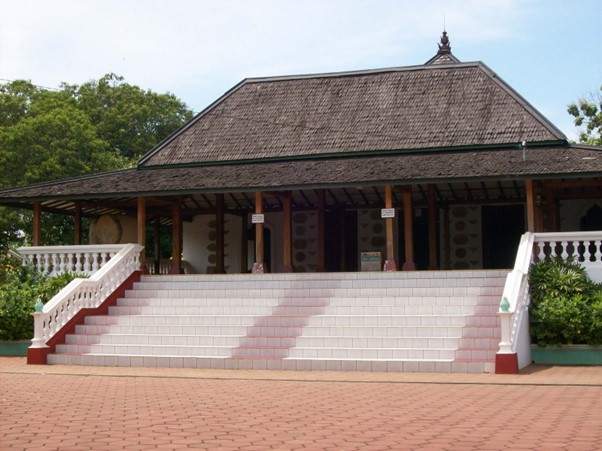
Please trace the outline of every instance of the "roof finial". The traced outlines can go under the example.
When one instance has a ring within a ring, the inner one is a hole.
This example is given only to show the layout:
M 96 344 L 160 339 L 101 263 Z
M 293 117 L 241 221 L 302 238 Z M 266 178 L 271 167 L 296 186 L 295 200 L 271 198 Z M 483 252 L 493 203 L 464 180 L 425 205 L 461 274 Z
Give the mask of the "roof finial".
M 451 47 L 447 33 L 444 28 L 444 30 L 441 37 L 441 42 L 438 46 L 438 54 L 441 55 L 446 54 L 450 54 L 451 52 Z

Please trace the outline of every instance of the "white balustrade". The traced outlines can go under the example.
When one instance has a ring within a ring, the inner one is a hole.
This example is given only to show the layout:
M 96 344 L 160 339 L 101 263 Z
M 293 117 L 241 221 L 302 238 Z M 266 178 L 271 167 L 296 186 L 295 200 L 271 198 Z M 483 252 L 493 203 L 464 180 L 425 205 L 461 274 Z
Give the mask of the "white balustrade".
M 34 337 L 32 341 L 32 348 L 46 347 L 46 342 L 51 338 L 72 318 L 83 308 L 97 308 L 133 273 L 140 269 L 140 257 L 143 247 L 137 244 L 119 245 L 120 250 L 105 264 L 88 279 L 74 279 L 47 303 L 43 306 L 42 313 L 33 313 L 34 319 Z M 107 256 L 113 252 L 107 250 Z M 99 259 L 99 264 L 103 260 Z
M 529 269 L 532 262 L 560 257 L 564 259 L 572 259 L 583 265 L 592 279 L 598 282 L 602 282 L 602 231 L 595 232 L 525 233 L 521 238 L 514 268 L 507 278 L 502 297 L 503 309 L 501 304 L 499 315 L 501 320 L 501 338 L 498 354 L 517 354 L 519 369 L 531 364 L 530 349 L 530 341 L 528 325 L 528 308 L 530 303 L 528 277 Z
M 22 257 L 25 263 L 33 265 L 36 270 L 51 276 L 59 274 L 67 271 L 91 276 L 104 265 L 126 245 L 121 244 L 115 245 L 90 245 L 68 246 L 51 246 L 23 247 L 16 249 Z

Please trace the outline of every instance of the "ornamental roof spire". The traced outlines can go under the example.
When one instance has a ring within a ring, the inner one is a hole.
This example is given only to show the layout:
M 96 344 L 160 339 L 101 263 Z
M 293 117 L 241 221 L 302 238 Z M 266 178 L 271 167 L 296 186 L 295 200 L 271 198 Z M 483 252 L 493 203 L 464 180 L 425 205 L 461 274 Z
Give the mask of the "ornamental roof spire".
M 447 33 L 444 28 L 441 38 L 440 42 L 438 45 L 438 50 L 437 54 L 440 55 L 450 54 L 451 52 L 451 47 L 449 39 L 447 35 Z

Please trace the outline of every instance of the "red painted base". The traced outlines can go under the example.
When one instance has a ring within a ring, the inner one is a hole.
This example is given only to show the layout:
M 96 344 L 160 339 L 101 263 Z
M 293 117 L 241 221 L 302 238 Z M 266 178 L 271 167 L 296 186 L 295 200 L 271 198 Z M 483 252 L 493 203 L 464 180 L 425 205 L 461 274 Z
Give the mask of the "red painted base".
M 513 353 L 514 354 L 496 354 L 495 371 L 496 374 L 518 374 L 519 372 L 517 354 Z
M 139 281 L 143 271 L 136 271 L 127 279 L 97 308 L 90 308 L 82 309 L 76 314 L 46 343 L 47 347 L 43 348 L 28 348 L 27 361 L 28 364 L 47 364 L 47 356 L 55 351 L 57 344 L 64 344 L 66 335 L 74 333 L 77 325 L 83 324 L 86 316 L 103 315 L 108 315 L 109 307 L 116 305 L 117 299 L 124 296 L 126 291 L 132 288 L 134 283 Z
M 395 261 L 393 260 L 386 260 L 384 264 L 383 271 L 387 272 L 388 271 L 397 271 L 397 266 Z
M 41 365 L 47 363 L 47 356 L 50 352 L 51 348 L 49 347 L 42 348 L 28 348 L 27 353 L 27 365 Z

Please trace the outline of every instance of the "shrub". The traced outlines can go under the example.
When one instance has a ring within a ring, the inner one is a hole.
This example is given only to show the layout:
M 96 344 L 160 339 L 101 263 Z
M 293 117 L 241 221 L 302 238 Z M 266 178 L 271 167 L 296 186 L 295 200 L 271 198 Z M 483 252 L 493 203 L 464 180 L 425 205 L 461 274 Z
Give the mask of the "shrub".
M 602 342 L 602 287 L 590 280 L 584 267 L 577 262 L 556 258 L 551 260 L 543 261 L 531 265 L 529 276 L 531 303 L 530 308 L 530 330 L 532 342 L 543 346 L 548 345 L 571 344 L 598 344 Z
M 44 304 L 48 301 L 68 283 L 75 278 L 81 276 L 71 273 L 64 273 L 55 277 L 48 277 L 36 272 L 31 266 L 11 265 L 5 265 L 2 269 L 3 284 L 0 288 L 0 340 L 17 340 L 33 338 L 33 319 L 31 315 L 34 311 L 36 300 L 40 298 Z

